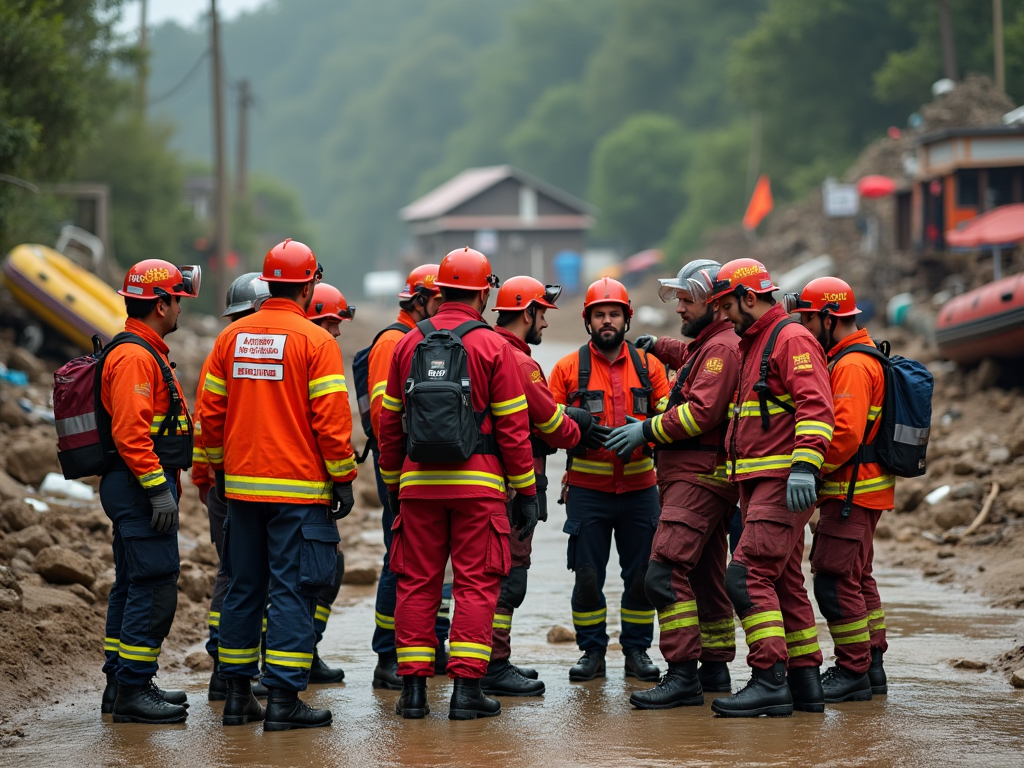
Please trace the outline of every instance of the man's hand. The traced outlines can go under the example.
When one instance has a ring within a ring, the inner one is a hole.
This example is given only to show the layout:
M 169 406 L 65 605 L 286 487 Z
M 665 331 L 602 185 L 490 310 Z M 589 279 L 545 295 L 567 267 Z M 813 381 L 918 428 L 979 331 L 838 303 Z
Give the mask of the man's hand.
M 657 336 L 651 335 L 641 335 L 635 340 L 634 345 L 636 348 L 649 353 L 653 352 L 653 348 L 658 338 Z
M 343 519 L 350 513 L 354 506 L 354 495 L 351 482 L 347 482 L 341 483 L 335 482 L 332 490 L 333 502 L 331 510 L 333 520 Z
M 178 520 L 178 506 L 169 486 L 164 489 L 150 499 L 153 510 L 151 525 L 155 530 L 165 534 L 170 532 Z
M 800 512 L 814 507 L 817 499 L 816 472 L 812 464 L 799 461 L 793 464 L 787 484 L 787 506 L 791 512 Z
M 643 422 L 627 415 L 625 424 L 612 430 L 610 435 L 603 445 L 606 449 L 616 454 L 619 459 L 624 463 L 628 461 L 634 450 L 648 442 L 643 431 Z
M 517 494 L 512 503 L 512 526 L 520 532 L 519 541 L 523 541 L 532 534 L 539 520 L 539 503 L 536 495 Z

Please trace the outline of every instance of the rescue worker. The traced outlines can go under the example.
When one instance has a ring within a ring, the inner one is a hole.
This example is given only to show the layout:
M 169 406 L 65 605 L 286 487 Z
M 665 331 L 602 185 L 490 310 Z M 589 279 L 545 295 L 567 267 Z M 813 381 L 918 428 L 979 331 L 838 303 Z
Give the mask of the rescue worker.
M 496 332 L 511 344 L 526 398 L 531 429 L 530 439 L 540 512 L 539 521 L 547 521 L 546 498 L 547 486 L 546 457 L 560 448 L 572 448 L 579 442 L 583 432 L 599 448 L 601 439 L 592 435 L 594 422 L 588 411 L 556 404 L 540 365 L 531 357 L 530 346 L 541 344 L 544 329 L 548 327 L 546 311 L 557 308 L 555 303 L 561 292 L 560 286 L 547 286 L 530 276 L 517 276 L 503 283 L 497 295 L 496 304 L 492 311 L 497 312 Z M 545 687 L 534 670 L 510 664 L 510 638 L 513 613 L 525 600 L 533 534 L 520 541 L 518 534 L 509 536 L 512 565 L 508 576 L 503 579 L 493 623 L 492 652 L 486 675 L 481 682 L 483 692 L 490 695 L 533 696 L 544 694 Z M 510 517 L 518 498 L 517 494 L 510 503 Z
M 373 434 L 378 435 L 383 398 L 394 349 L 405 334 L 418 323 L 435 315 L 441 305 L 440 290 L 434 285 L 438 264 L 424 264 L 413 269 L 408 276 L 404 289 L 398 294 L 400 310 L 395 323 L 382 331 L 371 346 L 368 361 L 368 390 L 370 394 L 370 412 Z M 383 511 L 382 522 L 385 548 L 384 561 L 377 587 L 375 610 L 375 628 L 371 646 L 379 658 L 371 681 L 374 688 L 402 690 L 404 684 L 398 674 L 394 623 L 397 577 L 389 567 L 394 517 L 387 500 L 387 489 L 379 472 L 379 448 L 374 440 L 373 453 L 375 477 Z M 445 583 L 436 621 L 437 651 L 435 658 L 435 674 L 444 674 L 447 663 L 445 648 L 450 625 L 451 583 Z
M 824 673 L 822 680 L 825 702 L 860 701 L 888 692 L 882 657 L 887 649 L 883 608 L 872 572 L 874 530 L 883 511 L 893 509 L 895 478 L 872 460 L 871 447 L 879 431 L 879 418 L 885 398 L 885 381 L 882 363 L 868 354 L 856 354 L 855 345 L 875 346 L 866 329 L 856 328 L 857 307 L 853 290 L 846 282 L 834 277 L 822 277 L 809 282 L 799 296 L 787 296 L 804 325 L 818 340 L 830 361 L 830 377 L 836 426 L 822 468 L 825 480 L 819 492 L 819 518 L 811 558 L 816 600 L 835 644 L 836 665 Z
M 322 587 L 318 594 L 314 617 L 315 644 L 312 663 L 309 675 L 309 684 L 336 684 L 344 681 L 345 673 L 343 669 L 329 667 L 319 655 L 318 646 L 321 641 L 331 614 L 331 609 L 339 593 L 344 573 L 344 556 L 339 542 L 337 546 L 336 573 L 333 585 Z M 328 331 L 335 340 L 341 335 L 341 323 L 345 320 L 353 321 L 357 307 L 348 303 L 341 292 L 333 286 L 319 281 L 314 288 L 312 300 L 305 314 L 315 324 Z
M 265 257 L 261 279 L 269 283 L 271 296 L 256 314 L 228 326 L 217 339 L 204 385 L 203 426 L 205 448 L 220 492 L 227 498 L 228 510 L 225 532 L 225 561 L 230 581 L 222 612 L 218 656 L 228 690 L 222 720 L 228 726 L 264 719 L 264 731 L 330 725 L 330 710 L 313 710 L 297 697 L 306 686 L 315 644 L 313 621 L 317 591 L 334 583 L 339 536 L 333 520 L 346 516 L 355 504 L 351 485 L 357 471 L 350 443 L 351 417 L 340 349 L 330 334 L 304 319 L 322 270 L 310 248 L 289 238 L 271 249 Z M 264 682 L 269 691 L 266 712 L 253 696 L 248 679 L 258 674 L 261 626 L 269 584 Z
M 447 672 L 454 682 L 448 718 L 458 720 L 500 714 L 501 703 L 482 694 L 480 684 L 491 656 L 492 621 L 501 586 L 510 569 L 509 526 L 505 488 L 510 487 L 522 497 L 516 524 L 524 541 L 536 525 L 539 512 L 529 434 L 528 408 L 511 345 L 486 327 L 465 333 L 461 341 L 466 351 L 471 405 L 480 425 L 476 451 L 464 463 L 417 463 L 407 456 L 403 424 L 412 360 L 424 335 L 421 329 L 455 329 L 470 321 L 480 322 L 492 287 L 498 287 L 487 257 L 469 247 L 449 253 L 441 262 L 435 285 L 441 289 L 442 305 L 435 317 L 410 331 L 396 346 L 387 382 L 380 422 L 380 470 L 389 492 L 389 504 L 395 515 L 389 568 L 397 575 L 396 650 L 404 688 L 395 710 L 405 718 L 422 718 L 427 714 L 426 677 L 433 674 L 436 638 L 434 619 L 441 600 L 441 586 L 446 563 L 450 555 L 454 572 L 453 598 L 455 603 Z
M 124 329 L 134 340 L 110 346 L 104 357 L 100 386 L 101 401 L 117 453 L 102 476 L 99 495 L 104 512 L 112 522 L 115 581 L 109 595 L 104 643 L 106 684 L 100 712 L 112 713 L 114 721 L 159 724 L 184 722 L 188 714 L 186 692 L 159 689 L 154 682 L 162 643 L 171 628 L 177 605 L 179 472 L 192 464 L 192 422 L 182 390 L 170 366 L 165 337 L 177 329 L 181 298 L 198 297 L 201 273 L 199 267 L 178 267 L 160 259 L 147 259 L 129 269 L 119 294 L 124 297 L 127 316 Z
M 736 695 L 714 700 L 712 710 L 727 717 L 786 716 L 796 710 L 824 712 L 819 670 L 822 660 L 813 611 L 805 589 L 801 567 L 804 529 L 813 512 L 819 472 L 833 432 L 833 412 L 824 355 L 813 336 L 790 317 L 772 294 L 777 289 L 764 265 L 751 258 L 729 261 L 719 271 L 712 294 L 740 337 L 741 373 L 727 439 L 731 479 L 738 484 L 744 529 L 726 573 L 726 588 L 746 634 L 752 678 Z
M 200 373 L 194 408 L 194 441 L 191 476 L 192 483 L 198 488 L 201 500 L 207 508 L 210 525 L 211 540 L 214 544 L 220 561 L 208 615 L 208 638 L 206 648 L 215 665 L 209 681 L 208 701 L 223 701 L 227 694 L 226 682 L 220 676 L 217 652 L 221 611 L 229 580 L 223 565 L 223 527 L 227 512 L 226 501 L 216 492 L 215 481 L 203 443 L 201 409 L 206 375 L 209 369 L 211 357 L 207 356 Z M 255 312 L 269 295 L 268 284 L 258 279 L 261 273 L 251 272 L 240 276 L 233 281 L 226 294 L 226 308 L 222 316 L 233 322 Z M 267 689 L 258 681 L 253 683 L 254 695 L 261 699 L 267 696 Z
M 647 443 L 618 455 L 604 448 L 571 454 L 567 471 L 566 521 L 563 531 L 569 534 L 567 564 L 576 573 L 571 605 L 577 643 L 583 655 L 569 671 L 569 680 L 583 681 L 605 676 L 608 635 L 606 627 L 607 610 L 603 587 L 614 534 L 624 588 L 621 599 L 621 644 L 625 658 L 625 675 L 656 682 L 661 672 L 646 653 L 652 642 L 655 611 L 646 594 L 644 582 L 660 512 L 652 451 Z M 637 351 L 624 337 L 633 313 L 626 288 L 618 281 L 605 277 L 593 283 L 586 292 L 582 316 L 590 342 L 556 363 L 551 376 L 551 390 L 558 403 L 586 408 L 604 428 L 620 427 L 633 417 L 642 420 L 664 409 L 670 393 L 663 364 L 651 354 Z
M 645 582 L 647 596 L 658 611 L 661 651 L 668 664 L 668 672 L 653 689 L 633 692 L 629 702 L 641 710 L 703 705 L 703 691 L 731 693 L 731 679 L 727 664 L 735 658 L 735 629 L 732 606 L 725 589 L 728 527 L 739 493 L 727 480 L 725 444 L 728 412 L 739 377 L 738 337 L 724 313 L 709 296 L 721 264 L 703 259 L 686 263 L 674 279 L 661 279 L 661 299 L 676 300 L 682 335 L 694 340 L 688 344 L 666 337 L 641 336 L 636 345 L 654 354 L 677 372 L 665 413 L 615 429 L 605 445 L 611 451 L 631 450 L 648 442 L 654 442 L 661 511 Z

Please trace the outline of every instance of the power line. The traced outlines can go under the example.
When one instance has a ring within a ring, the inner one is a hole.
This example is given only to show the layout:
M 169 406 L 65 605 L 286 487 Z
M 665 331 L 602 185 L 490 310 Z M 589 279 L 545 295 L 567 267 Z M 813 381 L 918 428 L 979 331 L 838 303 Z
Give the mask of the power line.
M 200 56 L 186 75 L 173 88 L 156 98 L 147 102 L 147 106 L 151 106 L 161 102 L 173 96 L 186 85 L 187 85 L 197 72 L 204 61 L 210 54 L 210 50 L 208 47 Z

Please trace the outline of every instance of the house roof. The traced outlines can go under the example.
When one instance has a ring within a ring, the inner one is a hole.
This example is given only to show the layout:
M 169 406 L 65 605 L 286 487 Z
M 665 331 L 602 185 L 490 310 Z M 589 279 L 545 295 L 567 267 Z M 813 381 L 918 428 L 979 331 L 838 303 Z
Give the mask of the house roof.
M 946 128 L 924 134 L 916 138 L 915 143 L 919 146 L 927 145 L 950 138 L 985 137 L 1011 136 L 1024 134 L 1024 126 L 1016 125 L 1008 125 L 1006 126 L 974 127 L 960 127 Z
M 589 204 L 511 165 L 500 165 L 467 169 L 402 209 L 400 213 L 402 219 L 411 222 L 434 219 L 442 216 L 508 178 L 513 178 L 522 183 L 585 215 L 592 215 L 596 212 Z

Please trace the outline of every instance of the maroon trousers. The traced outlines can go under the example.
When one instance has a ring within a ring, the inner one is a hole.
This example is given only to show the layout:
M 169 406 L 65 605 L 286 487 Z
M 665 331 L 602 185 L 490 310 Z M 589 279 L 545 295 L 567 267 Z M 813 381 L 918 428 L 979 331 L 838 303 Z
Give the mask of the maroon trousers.
M 727 589 L 744 629 L 749 649 L 747 661 L 751 667 L 767 669 L 777 662 L 788 662 L 789 667 L 819 667 L 823 659 L 818 641 L 813 610 L 805 588 L 802 569 L 804 528 L 813 513 L 813 507 L 795 514 L 786 507 L 786 479 L 758 478 L 740 482 L 740 499 L 744 528 L 727 573 Z
M 509 537 L 511 557 L 511 566 L 508 576 L 502 579 L 501 588 L 492 623 L 492 662 L 507 659 L 511 656 L 510 636 L 513 617 L 515 609 L 521 606 L 526 594 L 527 574 L 531 561 L 533 532 L 523 541 L 519 541 L 519 532 L 513 530 Z
M 873 536 L 882 512 L 853 504 L 849 516 L 844 519 L 841 514 L 844 501 L 829 498 L 820 505 L 820 519 L 815 535 L 811 557 L 815 594 L 820 610 L 827 621 L 834 644 L 837 663 L 850 671 L 861 673 L 869 669 L 871 648 L 880 648 L 884 653 L 887 649 L 884 616 L 876 583 L 872 576 Z
M 485 498 L 469 499 L 402 499 L 400 512 L 393 524 L 394 535 L 390 557 L 390 570 L 398 575 L 395 618 L 396 646 L 400 675 L 433 676 L 437 640 L 435 622 L 442 595 L 445 568 L 450 554 L 454 573 L 453 592 L 455 607 L 450 630 L 448 673 L 451 678 L 479 678 L 484 675 L 491 656 L 492 621 L 503 577 L 508 574 L 510 566 L 509 535 L 511 531 L 504 500 Z
M 659 485 L 662 507 L 660 521 L 653 541 L 651 559 L 645 581 L 647 595 L 657 610 L 661 632 L 659 645 L 665 660 L 675 663 L 697 660 L 707 662 L 732 661 L 735 656 L 735 628 L 732 605 L 726 592 L 725 583 L 728 521 L 735 504 L 711 490 L 679 479 Z

